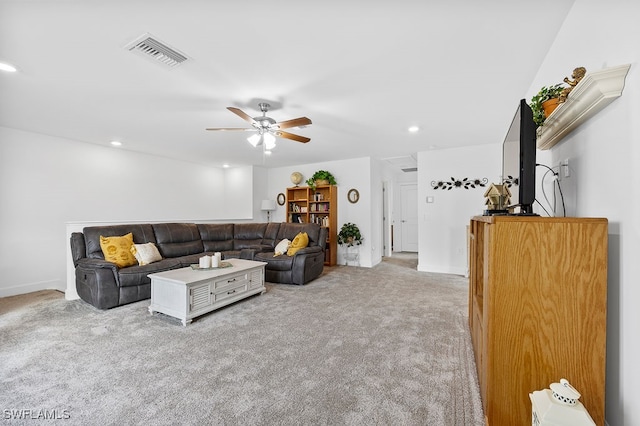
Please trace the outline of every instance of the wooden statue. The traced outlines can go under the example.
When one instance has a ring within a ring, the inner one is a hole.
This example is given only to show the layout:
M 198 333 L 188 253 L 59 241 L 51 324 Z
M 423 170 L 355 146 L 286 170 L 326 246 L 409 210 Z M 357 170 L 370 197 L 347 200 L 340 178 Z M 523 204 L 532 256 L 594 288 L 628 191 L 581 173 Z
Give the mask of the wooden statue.
M 569 94 L 585 75 L 586 73 L 586 68 L 582 67 L 578 67 L 573 70 L 572 76 L 571 76 L 573 80 L 571 80 L 566 76 L 563 81 L 569 85 L 569 87 L 565 88 L 562 92 L 559 98 L 559 103 L 565 102 Z

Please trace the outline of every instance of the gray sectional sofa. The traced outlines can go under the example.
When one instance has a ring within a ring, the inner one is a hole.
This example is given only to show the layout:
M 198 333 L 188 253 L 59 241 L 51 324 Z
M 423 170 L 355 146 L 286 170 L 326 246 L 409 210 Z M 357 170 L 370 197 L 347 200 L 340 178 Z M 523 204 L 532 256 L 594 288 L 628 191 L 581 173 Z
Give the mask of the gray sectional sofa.
M 145 299 L 150 298 L 151 286 L 148 274 L 165 271 L 197 264 L 201 256 L 221 252 L 223 259 L 240 258 L 266 262 L 265 277 L 266 282 L 303 285 L 318 277 L 323 271 L 327 229 L 314 224 L 274 223 L 239 223 L 217 224 L 175 223 L 152 223 L 148 224 L 124 224 L 105 226 L 84 227 L 83 232 L 72 233 L 70 240 L 72 257 L 75 268 L 76 288 L 81 299 L 100 309 L 107 309 Z M 100 245 L 100 237 L 121 236 L 132 232 L 134 244 L 155 243 L 163 259 L 147 265 L 138 265 L 120 268 L 113 263 L 105 261 Z M 299 232 L 306 232 L 309 238 L 309 245 L 292 256 L 274 256 L 274 247 L 283 239 L 293 240 Z

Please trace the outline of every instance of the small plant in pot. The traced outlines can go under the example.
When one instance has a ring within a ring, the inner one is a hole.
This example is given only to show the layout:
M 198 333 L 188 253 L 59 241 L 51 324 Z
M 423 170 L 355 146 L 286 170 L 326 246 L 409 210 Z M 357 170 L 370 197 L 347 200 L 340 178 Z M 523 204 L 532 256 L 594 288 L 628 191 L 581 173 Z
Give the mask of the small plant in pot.
M 362 244 L 363 238 L 357 225 L 350 223 L 345 223 L 338 234 L 338 245 L 345 245 L 349 247 Z
M 533 96 L 529 105 L 533 112 L 533 119 L 537 126 L 541 126 L 544 122 L 546 118 L 558 105 L 558 100 L 564 89 L 562 83 L 561 83 L 547 87 L 546 86 L 542 87 L 538 93 L 534 96 Z
M 323 170 L 319 170 L 314 173 L 310 178 L 306 180 L 307 185 L 313 189 L 314 189 L 319 185 L 337 185 L 336 181 L 334 177 L 330 172 Z

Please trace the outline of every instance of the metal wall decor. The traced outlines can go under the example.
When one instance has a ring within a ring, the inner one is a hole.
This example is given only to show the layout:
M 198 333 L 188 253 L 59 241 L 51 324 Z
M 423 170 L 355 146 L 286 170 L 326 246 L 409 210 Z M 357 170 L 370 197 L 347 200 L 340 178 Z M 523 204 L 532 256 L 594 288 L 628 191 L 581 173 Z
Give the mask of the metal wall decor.
M 450 190 L 454 188 L 462 188 L 467 189 L 479 187 L 485 187 L 488 182 L 488 178 L 476 179 L 471 179 L 467 178 L 461 179 L 456 179 L 453 177 L 451 177 L 451 181 L 432 181 L 431 186 L 435 189 Z
M 518 186 L 519 182 L 518 178 L 509 175 L 504 179 L 503 180 L 503 184 L 507 186 L 509 188 L 513 186 Z

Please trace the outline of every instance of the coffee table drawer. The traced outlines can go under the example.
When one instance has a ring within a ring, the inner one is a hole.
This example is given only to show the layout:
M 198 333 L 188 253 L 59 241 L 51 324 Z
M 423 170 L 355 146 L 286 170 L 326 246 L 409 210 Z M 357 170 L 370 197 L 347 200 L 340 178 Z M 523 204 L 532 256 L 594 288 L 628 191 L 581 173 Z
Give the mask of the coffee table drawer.
M 241 285 L 247 285 L 249 281 L 249 273 L 243 273 L 241 274 L 233 275 L 220 280 L 216 280 L 213 284 L 213 289 L 214 293 L 222 292 L 224 290 L 231 288 L 235 288 Z
M 214 297 L 213 304 L 227 299 L 236 297 L 247 291 L 248 287 L 246 282 L 233 287 L 227 287 L 221 292 L 217 293 L 212 296 Z

